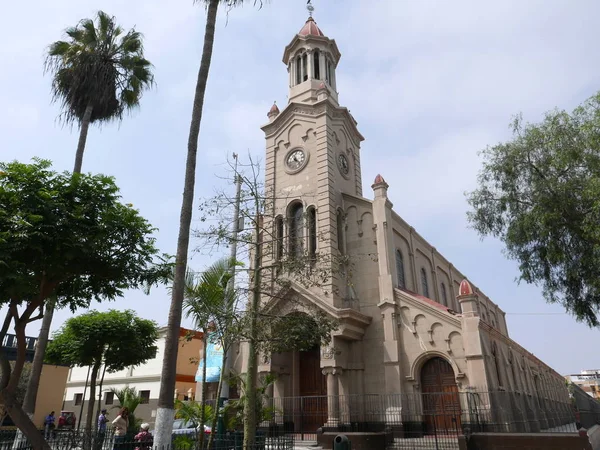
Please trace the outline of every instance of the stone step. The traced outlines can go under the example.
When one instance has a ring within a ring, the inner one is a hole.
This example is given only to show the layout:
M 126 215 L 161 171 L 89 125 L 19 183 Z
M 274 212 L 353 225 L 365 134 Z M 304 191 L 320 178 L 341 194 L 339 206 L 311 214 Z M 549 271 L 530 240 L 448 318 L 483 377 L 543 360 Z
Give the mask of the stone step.
M 300 440 L 296 440 L 294 444 L 294 449 L 297 450 L 322 450 L 322 447 L 317 444 L 317 441 L 313 441 L 307 440 L 304 441 Z

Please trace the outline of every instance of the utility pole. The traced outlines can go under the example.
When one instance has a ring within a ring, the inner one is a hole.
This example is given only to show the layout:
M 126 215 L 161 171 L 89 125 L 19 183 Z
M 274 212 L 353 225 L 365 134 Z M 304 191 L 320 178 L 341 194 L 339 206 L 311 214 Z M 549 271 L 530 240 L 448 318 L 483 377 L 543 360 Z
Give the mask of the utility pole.
M 234 179 L 236 186 L 236 192 L 233 217 L 232 230 L 232 235 L 230 251 L 231 271 L 231 276 L 228 282 L 228 289 L 235 290 L 235 275 L 237 256 L 237 246 L 238 234 L 243 228 L 240 219 L 240 208 L 241 196 L 242 178 L 238 173 L 238 154 L 233 153 L 234 163 Z M 224 403 L 229 399 L 229 384 L 228 380 L 231 364 L 231 350 L 228 348 L 224 367 L 221 368 L 225 382 L 221 389 L 221 395 L 219 399 L 219 408 L 223 407 Z M 235 295 L 230 298 L 232 302 L 228 307 L 228 314 L 234 314 L 233 309 L 235 305 Z M 218 433 L 224 431 L 221 419 L 221 415 L 219 415 L 219 420 Z

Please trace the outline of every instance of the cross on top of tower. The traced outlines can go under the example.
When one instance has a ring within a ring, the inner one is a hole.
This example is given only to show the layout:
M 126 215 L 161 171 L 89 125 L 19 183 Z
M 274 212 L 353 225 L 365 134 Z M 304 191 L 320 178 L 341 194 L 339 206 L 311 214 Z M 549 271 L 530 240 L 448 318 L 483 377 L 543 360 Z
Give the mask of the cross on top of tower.
M 309 17 L 313 18 L 312 17 L 314 11 L 314 7 L 311 2 L 313 0 L 309 0 L 307 1 L 307 5 L 306 7 L 309 13 Z

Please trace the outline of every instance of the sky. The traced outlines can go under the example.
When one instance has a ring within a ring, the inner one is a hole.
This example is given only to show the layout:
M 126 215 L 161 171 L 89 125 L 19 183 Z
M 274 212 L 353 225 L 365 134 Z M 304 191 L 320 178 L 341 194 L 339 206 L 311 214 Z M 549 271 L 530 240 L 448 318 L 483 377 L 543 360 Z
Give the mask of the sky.
M 350 109 L 366 139 L 361 148 L 364 195 L 372 199 L 371 182 L 379 172 L 390 185 L 389 196 L 397 212 L 506 312 L 510 336 L 562 374 L 600 367 L 600 357 L 593 349 L 600 333 L 574 320 L 558 306 L 545 304 L 538 287 L 517 283 L 518 266 L 505 258 L 501 242 L 481 238 L 467 225 L 465 192 L 474 189 L 481 160 L 477 153 L 488 146 L 510 139 L 509 122 L 519 112 L 526 121 L 537 122 L 552 108 L 571 110 L 598 90 L 600 65 L 596 49 L 600 36 L 600 3 L 595 0 L 497 0 L 493 1 L 391 0 L 313 0 L 315 21 L 327 36 L 335 39 L 343 56 L 336 71 L 340 103 Z M 52 160 L 56 170 L 72 170 L 79 130 L 62 127 L 58 120 L 59 106 L 51 103 L 49 75 L 43 72 L 44 53 L 50 43 L 63 37 L 62 31 L 100 9 L 114 16 L 125 29 L 135 27 L 145 35 L 145 55 L 154 65 L 157 85 L 142 98 L 141 107 L 119 123 L 90 128 L 82 170 L 112 175 L 120 187 L 124 202 L 133 203 L 157 229 L 157 242 L 162 252 L 175 254 L 188 132 L 194 88 L 203 42 L 206 9 L 190 0 L 85 0 L 55 0 L 51 2 L 7 2 L 3 7 L 0 37 L 0 160 L 28 161 L 35 156 Z M 247 1 L 244 7 L 220 12 L 200 134 L 196 190 L 197 202 L 213 195 L 217 187 L 227 188 L 225 160 L 234 152 L 264 157 L 264 137 L 259 127 L 268 121 L 266 115 L 274 100 L 280 107 L 286 105 L 288 78 L 282 52 L 307 19 L 306 0 L 271 0 L 261 10 Z M 114 303 L 92 305 L 101 310 L 112 308 L 136 310 L 139 315 L 166 325 L 170 298 L 165 289 L 156 289 L 148 296 L 134 290 Z M 216 257 L 194 251 L 190 266 L 199 271 Z M 55 312 L 53 331 L 72 315 L 68 310 Z M 39 324 L 31 324 L 27 334 L 36 336 Z M 196 213 L 193 227 L 200 227 Z

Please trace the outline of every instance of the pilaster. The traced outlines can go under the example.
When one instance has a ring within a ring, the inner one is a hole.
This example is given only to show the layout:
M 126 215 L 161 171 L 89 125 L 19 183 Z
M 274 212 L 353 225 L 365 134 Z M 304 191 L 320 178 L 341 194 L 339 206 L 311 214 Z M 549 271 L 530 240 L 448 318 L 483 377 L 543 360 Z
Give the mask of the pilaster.
M 488 390 L 488 385 L 482 344 L 480 330 L 480 319 L 477 305 L 479 300 L 468 280 L 463 280 L 460 285 L 459 292 L 457 299 L 462 311 L 461 325 L 463 336 L 463 343 L 467 365 L 467 375 L 471 386 L 484 391 Z
M 391 394 L 398 394 L 402 392 L 402 376 L 399 355 L 400 355 L 396 319 L 397 306 L 394 295 L 394 284 L 395 274 L 392 270 L 392 258 L 394 254 L 392 228 L 392 203 L 388 200 L 387 193 L 388 185 L 382 177 L 378 174 L 372 187 L 374 192 L 373 211 L 374 222 L 376 229 L 376 233 L 379 273 L 379 306 L 382 317 L 382 323 L 384 332 L 383 353 L 385 388 L 385 392 Z

